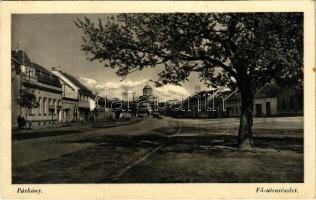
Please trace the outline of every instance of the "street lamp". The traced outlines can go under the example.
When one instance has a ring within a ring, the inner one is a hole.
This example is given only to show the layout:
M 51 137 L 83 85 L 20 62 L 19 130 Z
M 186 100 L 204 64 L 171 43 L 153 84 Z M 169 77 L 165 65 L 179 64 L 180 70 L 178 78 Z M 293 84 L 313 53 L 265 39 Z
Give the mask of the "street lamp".
M 61 122 L 61 113 L 62 107 L 63 106 L 59 105 L 57 107 L 57 112 L 58 122 Z
M 50 105 L 49 110 L 51 114 L 52 118 L 51 124 L 53 128 L 53 114 L 55 110 L 54 105 Z

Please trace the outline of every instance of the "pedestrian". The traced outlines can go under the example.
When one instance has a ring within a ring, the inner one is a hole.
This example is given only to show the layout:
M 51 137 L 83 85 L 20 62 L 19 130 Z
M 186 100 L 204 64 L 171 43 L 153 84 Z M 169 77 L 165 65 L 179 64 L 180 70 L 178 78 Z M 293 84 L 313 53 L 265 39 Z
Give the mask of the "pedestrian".
M 22 117 L 21 120 L 21 125 L 22 129 L 25 128 L 26 124 L 26 121 L 24 117 Z
M 20 115 L 18 115 L 17 120 L 19 130 L 20 129 L 22 128 L 22 119 Z

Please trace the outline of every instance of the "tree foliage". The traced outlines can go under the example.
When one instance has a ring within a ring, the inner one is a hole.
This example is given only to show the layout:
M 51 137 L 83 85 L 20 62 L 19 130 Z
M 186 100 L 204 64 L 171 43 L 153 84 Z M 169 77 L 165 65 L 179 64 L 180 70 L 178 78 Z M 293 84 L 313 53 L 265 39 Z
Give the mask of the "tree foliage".
M 34 93 L 34 90 L 27 88 L 22 88 L 20 92 L 19 106 L 20 105 L 28 109 L 35 108 L 39 106 L 39 102 L 38 102 Z
M 123 77 L 135 70 L 141 70 L 146 67 L 154 67 L 160 64 L 164 65 L 164 69 L 159 75 L 158 86 L 169 83 L 176 84 L 187 81 L 191 72 L 197 72 L 202 80 L 213 86 L 224 86 L 233 87 L 245 82 L 251 86 L 251 90 L 255 90 L 274 79 L 281 84 L 302 80 L 303 72 L 303 13 L 297 13 L 176 13 L 174 14 L 121 14 L 108 17 L 104 23 L 101 19 L 96 23 L 87 18 L 75 21 L 76 25 L 84 31 L 82 50 L 88 54 L 90 60 L 97 60 L 104 63 L 108 67 L 117 68 L 117 75 Z
M 290 85 L 303 80 L 303 13 L 190 13 L 152 14 L 121 14 L 108 17 L 104 23 L 101 19 L 96 23 L 87 18 L 83 20 L 78 19 L 74 22 L 84 32 L 82 49 L 91 61 L 96 60 L 104 63 L 108 67 L 117 68 L 116 74 L 123 77 L 134 71 L 149 67 L 164 66 L 162 71 L 158 75 L 157 86 L 170 83 L 178 85 L 188 80 L 191 73 L 195 72 L 199 74 L 200 79 L 210 86 L 217 87 L 228 87 L 232 89 L 237 87 L 241 95 L 241 111 L 238 143 L 240 147 L 253 146 L 252 138 L 253 112 L 254 95 L 258 89 L 270 82 L 276 82 L 280 85 Z

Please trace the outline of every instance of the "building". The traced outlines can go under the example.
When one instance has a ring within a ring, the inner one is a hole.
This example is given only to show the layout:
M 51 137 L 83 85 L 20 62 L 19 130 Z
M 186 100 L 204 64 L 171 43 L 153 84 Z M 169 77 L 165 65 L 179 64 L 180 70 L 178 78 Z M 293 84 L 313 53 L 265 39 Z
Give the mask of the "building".
M 153 90 L 151 86 L 150 87 L 148 83 L 144 86 L 143 91 L 143 95 L 146 96 L 153 96 Z
M 62 97 L 63 105 L 61 113 L 59 120 L 66 123 L 71 122 L 77 122 L 88 121 L 90 118 L 90 108 L 92 92 L 90 90 L 74 77 L 71 75 L 62 71 L 63 70 L 53 68 L 52 71 L 60 80 L 62 87 Z
M 228 117 L 240 117 L 241 113 L 241 98 L 240 93 L 237 91 L 214 92 L 214 94 L 210 91 L 203 91 L 196 94 L 173 106 L 173 108 L 183 108 L 181 109 L 172 109 L 168 108 L 167 115 L 174 117 L 187 118 L 205 118 Z M 253 116 L 258 117 L 288 116 L 303 115 L 303 90 L 302 86 L 296 86 L 289 88 L 282 88 L 274 84 L 268 84 L 259 89 L 254 98 Z
M 303 115 L 303 90 L 302 86 L 294 86 L 290 88 L 281 88 L 274 84 L 268 84 L 263 87 L 255 94 L 253 111 L 253 115 L 257 117 L 285 116 Z M 233 95 L 225 102 L 226 110 L 226 117 L 239 117 L 241 114 L 241 97 L 238 92 Z
M 154 96 L 153 90 L 151 86 L 148 83 L 144 86 L 143 91 L 143 95 L 139 96 L 138 101 L 134 102 L 136 103 L 136 110 L 138 115 L 146 114 L 148 115 L 154 112 L 156 108 L 157 104 L 157 97 Z
M 201 91 L 190 97 L 182 101 L 177 105 L 173 105 L 173 109 L 170 109 L 170 112 L 174 115 L 179 115 L 179 117 L 184 118 L 210 118 L 215 117 L 215 113 L 218 103 L 218 99 L 214 98 L 214 102 L 212 97 L 216 95 L 217 94 L 213 91 Z M 182 108 L 180 109 L 177 108 Z
M 105 97 L 104 96 L 97 93 L 94 93 L 96 94 L 92 94 L 89 98 L 90 110 L 90 121 L 101 121 L 114 120 L 115 118 L 113 110 L 111 107 L 111 101 L 110 101 Z
M 28 127 L 52 125 L 56 123 L 62 107 L 62 87 L 57 76 L 56 76 L 44 67 L 36 63 L 32 63 L 25 51 L 21 50 L 13 50 L 11 53 L 11 89 L 12 93 L 11 97 L 12 113 L 12 127 L 14 128 L 18 126 L 17 120 L 18 116 L 23 117 L 26 121 L 27 128 Z

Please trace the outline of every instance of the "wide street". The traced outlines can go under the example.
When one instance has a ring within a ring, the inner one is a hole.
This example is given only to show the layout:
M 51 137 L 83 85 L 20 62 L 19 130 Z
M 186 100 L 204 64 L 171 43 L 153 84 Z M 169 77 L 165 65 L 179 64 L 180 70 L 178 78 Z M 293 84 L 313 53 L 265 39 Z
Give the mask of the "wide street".
M 256 147 L 252 150 L 239 150 L 236 145 L 236 138 L 240 119 L 235 118 L 217 119 L 175 119 L 166 117 L 161 119 L 146 118 L 137 123 L 115 127 L 97 127 L 84 131 L 47 137 L 40 137 L 15 140 L 12 143 L 12 183 L 171 183 L 187 183 L 256 182 L 303 182 L 303 117 L 271 118 L 254 118 L 254 142 Z

